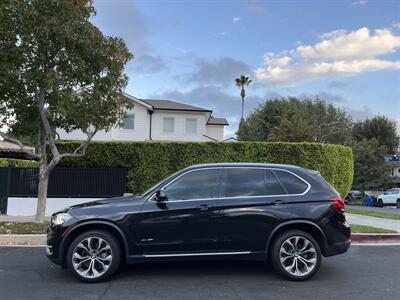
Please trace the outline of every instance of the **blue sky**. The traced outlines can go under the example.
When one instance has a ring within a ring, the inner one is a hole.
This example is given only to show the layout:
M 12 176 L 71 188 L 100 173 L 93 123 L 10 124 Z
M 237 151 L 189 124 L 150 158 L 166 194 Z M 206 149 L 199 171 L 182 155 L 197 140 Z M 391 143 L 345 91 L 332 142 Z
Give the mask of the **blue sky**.
M 247 91 L 246 115 L 260 103 L 271 97 L 316 95 L 348 110 L 354 119 L 360 119 L 376 114 L 383 114 L 400 121 L 400 1 L 315 1 L 311 0 L 305 1 L 217 1 L 166 1 L 94 0 L 97 14 L 93 21 L 104 33 L 123 37 L 135 57 L 125 69 L 130 79 L 126 92 L 141 98 L 156 98 L 176 100 L 212 109 L 215 116 L 226 117 L 231 124 L 227 130 L 227 136 L 232 135 L 237 128 L 240 114 L 239 90 L 233 84 L 233 79 L 241 74 L 248 74 L 254 81 Z

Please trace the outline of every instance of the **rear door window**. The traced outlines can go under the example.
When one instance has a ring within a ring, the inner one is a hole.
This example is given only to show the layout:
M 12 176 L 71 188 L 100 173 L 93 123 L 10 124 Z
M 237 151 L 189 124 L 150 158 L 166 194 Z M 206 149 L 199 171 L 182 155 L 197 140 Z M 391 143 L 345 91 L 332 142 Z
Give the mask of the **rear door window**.
M 260 168 L 261 169 L 237 168 L 227 168 L 225 171 L 225 197 L 255 196 L 260 196 L 266 194 L 265 183 L 265 170 Z
M 266 170 L 265 178 L 266 190 L 266 195 L 282 195 L 286 194 L 286 193 L 282 185 L 278 180 L 277 177 L 271 170 L 267 169 Z
M 272 195 L 282 195 L 286 193 L 282 185 L 278 180 L 275 174 L 270 170 L 262 168 L 225 168 L 224 195 L 226 197 L 259 196 Z
M 301 194 L 305 192 L 308 188 L 308 184 L 304 181 L 298 177 L 286 171 L 280 170 L 274 170 L 273 172 L 275 173 L 285 188 L 288 194 Z

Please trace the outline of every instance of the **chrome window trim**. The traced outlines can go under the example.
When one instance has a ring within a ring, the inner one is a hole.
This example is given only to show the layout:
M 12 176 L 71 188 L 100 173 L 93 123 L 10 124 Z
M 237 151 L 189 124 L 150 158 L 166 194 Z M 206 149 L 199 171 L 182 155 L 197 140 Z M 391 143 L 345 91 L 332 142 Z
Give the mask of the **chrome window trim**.
M 277 194 L 271 195 L 243 196 L 225 197 L 221 197 L 221 199 L 229 199 L 252 198 L 259 198 L 274 197 L 297 196 L 302 196 L 308 193 L 311 188 L 311 184 L 304 179 L 298 175 L 290 171 L 280 168 L 264 167 L 248 166 L 250 167 L 244 166 L 235 166 L 227 167 L 221 166 L 223 167 L 216 167 L 200 168 L 186 171 L 175 178 L 159 189 L 164 189 L 184 175 L 192 172 L 204 170 L 217 169 L 230 169 L 234 168 L 235 169 L 239 168 L 248 169 L 257 169 L 278 170 L 290 173 L 301 180 L 307 184 L 307 189 L 303 193 L 297 194 L 280 194 L 282 195 Z M 195 199 L 179 200 L 165 201 L 168 203 L 195 201 L 214 200 L 219 199 L 218 198 L 205 198 Z M 152 193 L 145 201 L 156 202 L 158 201 L 151 200 L 155 195 L 157 193 Z

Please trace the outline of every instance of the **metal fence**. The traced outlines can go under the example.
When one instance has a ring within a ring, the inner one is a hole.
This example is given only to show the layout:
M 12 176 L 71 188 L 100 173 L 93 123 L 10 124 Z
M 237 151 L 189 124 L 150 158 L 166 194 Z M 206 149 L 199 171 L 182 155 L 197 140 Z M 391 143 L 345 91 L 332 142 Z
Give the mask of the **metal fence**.
M 123 195 L 126 190 L 126 186 L 127 170 L 123 168 L 55 168 L 50 175 L 48 189 L 48 197 L 57 197 L 61 198 L 78 197 L 86 198 L 97 197 L 113 197 Z M 38 168 L 28 168 L 8 167 L 6 168 L 0 168 L 0 213 L 6 211 L 7 207 L 7 197 L 36 197 L 38 186 Z

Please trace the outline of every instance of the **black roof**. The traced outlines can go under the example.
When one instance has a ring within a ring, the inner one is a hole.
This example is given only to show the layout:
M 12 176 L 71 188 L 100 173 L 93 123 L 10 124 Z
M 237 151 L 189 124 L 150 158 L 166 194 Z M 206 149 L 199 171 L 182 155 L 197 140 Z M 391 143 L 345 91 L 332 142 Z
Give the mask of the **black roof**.
M 209 125 L 229 125 L 228 121 L 224 118 L 220 118 L 210 117 L 210 118 L 207 123 Z
M 211 112 L 211 110 L 191 105 L 181 103 L 170 100 L 152 99 L 138 99 L 141 101 L 153 107 L 153 109 L 158 110 L 171 110 L 186 111 L 207 112 Z

